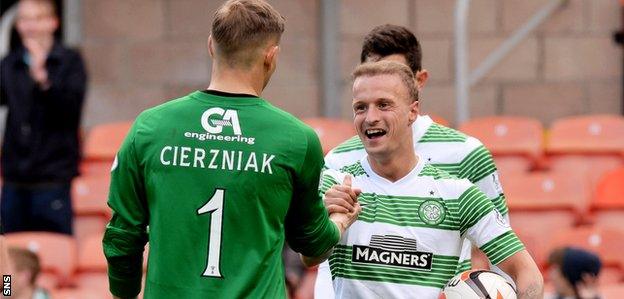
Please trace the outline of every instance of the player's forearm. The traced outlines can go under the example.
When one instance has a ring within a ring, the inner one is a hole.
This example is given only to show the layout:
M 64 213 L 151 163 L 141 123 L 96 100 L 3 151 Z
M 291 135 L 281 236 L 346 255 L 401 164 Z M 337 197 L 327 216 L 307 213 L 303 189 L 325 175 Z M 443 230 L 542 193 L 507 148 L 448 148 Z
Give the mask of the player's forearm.
M 536 264 L 526 250 L 522 250 L 502 262 L 498 265 L 504 272 L 510 275 L 516 284 L 519 299 L 524 299 L 543 298 L 543 278 Z
M 521 284 L 517 283 L 518 291 L 518 298 L 521 299 L 538 299 L 543 298 L 543 284 L 544 283 L 535 281 L 536 282 L 528 283 L 525 287 L 521 287 Z
M 326 251 L 322 254 L 318 256 L 313 257 L 302 255 L 300 255 L 301 259 L 303 263 L 306 267 L 312 267 L 318 265 L 326 260 L 332 254 L 333 250 L 333 246 Z M 339 234 L 338 241 L 345 232 L 348 227 L 347 224 L 337 220 L 330 217 L 331 223 L 336 227 Z
M 127 231 L 113 226 L 110 223 L 106 230 L 103 240 L 103 245 L 104 253 L 108 263 L 108 271 L 110 291 L 115 296 L 122 298 L 133 298 L 137 296 L 140 291 L 141 286 L 143 254 L 144 248 L 147 238 L 144 233 Z
M 318 265 L 327 260 L 333 251 L 333 248 L 332 248 L 326 252 L 322 255 L 317 257 L 310 257 L 302 255 L 300 255 L 302 263 L 307 267 L 313 267 Z

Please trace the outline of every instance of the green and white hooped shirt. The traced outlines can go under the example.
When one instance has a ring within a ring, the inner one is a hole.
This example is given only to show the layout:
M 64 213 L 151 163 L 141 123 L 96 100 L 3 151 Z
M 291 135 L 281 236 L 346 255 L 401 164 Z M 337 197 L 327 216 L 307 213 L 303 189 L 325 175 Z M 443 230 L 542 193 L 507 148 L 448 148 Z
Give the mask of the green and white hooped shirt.
M 353 187 L 363 189 L 359 199 L 363 209 L 357 220 L 345 233 L 329 259 L 329 264 L 336 298 L 437 298 L 442 287 L 455 274 L 460 261 L 463 239 L 467 238 L 484 251 L 493 264 L 497 264 L 524 248 L 521 242 L 511 229 L 506 220 L 487 196 L 466 179 L 459 179 L 427 163 L 421 157 L 416 167 L 405 177 L 395 182 L 391 182 L 377 175 L 371 168 L 366 156 L 355 163 L 345 166 L 339 171 L 329 169 L 324 171 L 319 191 L 323 194 L 332 186 L 342 182 L 346 173 L 353 175 Z

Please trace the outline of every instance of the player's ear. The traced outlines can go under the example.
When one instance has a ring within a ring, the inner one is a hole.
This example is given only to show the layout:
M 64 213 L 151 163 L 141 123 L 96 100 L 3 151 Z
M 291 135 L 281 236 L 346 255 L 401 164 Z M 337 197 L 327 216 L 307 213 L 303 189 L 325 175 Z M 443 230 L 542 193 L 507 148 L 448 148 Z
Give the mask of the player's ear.
M 416 85 L 419 92 L 423 89 L 428 79 L 429 75 L 428 71 L 426 69 L 422 69 L 416 73 Z
M 270 69 L 274 69 L 277 63 L 277 59 L 280 49 L 281 48 L 277 45 L 271 45 L 265 53 L 264 62 L 265 66 L 269 68 Z
M 415 100 L 414 102 L 413 100 L 409 106 L 409 114 L 408 118 L 410 126 L 414 121 L 415 121 L 418 116 L 419 112 L 419 100 Z
M 212 58 L 214 58 L 214 46 L 213 42 L 212 35 L 210 35 L 207 42 L 208 43 L 208 47 L 209 53 Z
M 59 17 L 54 16 L 50 21 L 50 25 L 52 29 L 52 32 L 56 31 L 59 28 L 60 22 L 58 18 Z

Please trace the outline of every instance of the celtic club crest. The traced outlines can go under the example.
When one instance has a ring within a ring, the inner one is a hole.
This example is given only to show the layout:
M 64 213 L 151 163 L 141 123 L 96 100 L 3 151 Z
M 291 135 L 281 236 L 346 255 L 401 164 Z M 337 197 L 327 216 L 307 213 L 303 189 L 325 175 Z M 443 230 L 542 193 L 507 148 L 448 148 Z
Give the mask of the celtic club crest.
M 419 210 L 419 215 L 422 221 L 430 225 L 436 225 L 440 223 L 444 220 L 446 212 L 443 205 L 439 201 L 433 200 L 427 200 L 420 205 Z

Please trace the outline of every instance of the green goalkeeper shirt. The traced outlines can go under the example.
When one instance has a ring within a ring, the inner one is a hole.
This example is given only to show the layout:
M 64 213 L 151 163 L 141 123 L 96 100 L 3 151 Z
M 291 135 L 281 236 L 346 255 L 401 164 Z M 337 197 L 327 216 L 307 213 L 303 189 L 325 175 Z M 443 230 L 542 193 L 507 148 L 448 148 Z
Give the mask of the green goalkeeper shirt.
M 113 294 L 124 298 L 139 294 L 142 273 L 141 264 L 145 243 L 149 241 L 149 254 L 144 298 L 282 298 L 286 297 L 281 253 L 285 239 L 293 249 L 307 256 L 319 256 L 338 242 L 339 232 L 330 221 L 317 191 L 323 160 L 320 144 L 313 130 L 289 114 L 273 106 L 262 98 L 211 91 L 198 91 L 148 110 L 139 115 L 120 149 L 114 162 L 108 203 L 114 214 L 106 229 L 103 244 L 109 267 L 110 290 Z

